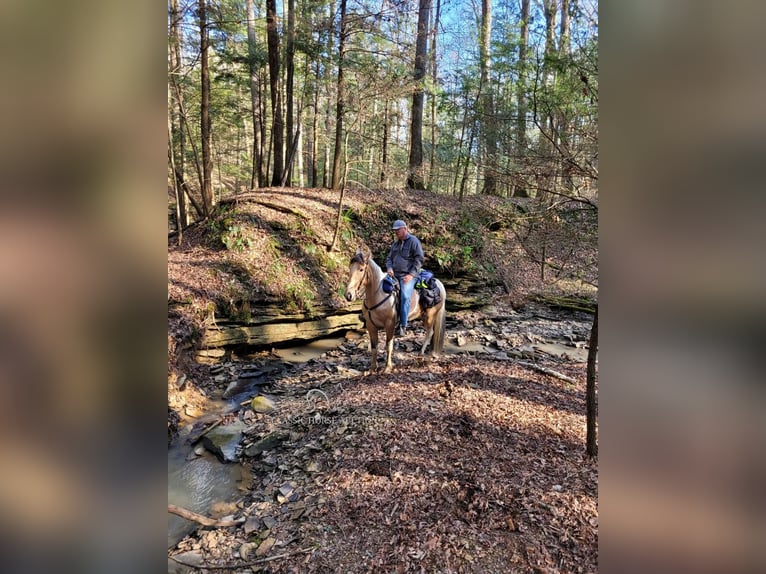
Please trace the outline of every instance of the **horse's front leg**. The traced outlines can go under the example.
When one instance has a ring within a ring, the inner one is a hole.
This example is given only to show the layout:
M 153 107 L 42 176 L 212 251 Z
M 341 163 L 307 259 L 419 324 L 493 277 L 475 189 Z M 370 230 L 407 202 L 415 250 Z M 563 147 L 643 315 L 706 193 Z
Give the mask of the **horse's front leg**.
M 371 356 L 370 367 L 371 372 L 376 372 L 378 369 L 378 359 L 377 355 L 378 339 L 378 331 L 376 327 L 372 326 L 371 328 L 368 328 L 368 332 L 370 341 L 370 352 Z
M 386 365 L 383 373 L 390 373 L 393 367 L 392 363 L 394 344 L 394 326 L 393 321 L 386 325 Z

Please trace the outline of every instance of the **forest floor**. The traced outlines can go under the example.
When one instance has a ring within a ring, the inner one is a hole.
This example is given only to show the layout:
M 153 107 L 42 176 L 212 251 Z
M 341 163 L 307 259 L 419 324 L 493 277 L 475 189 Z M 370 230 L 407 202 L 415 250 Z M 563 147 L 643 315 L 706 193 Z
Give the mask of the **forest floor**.
M 597 572 L 598 552 L 598 462 L 585 456 L 585 346 L 592 316 L 582 312 L 554 310 L 523 299 L 533 288 L 535 266 L 518 259 L 502 279 L 513 291 L 494 298 L 486 308 L 449 314 L 447 335 L 453 351 L 431 360 L 417 354 L 422 336 L 421 323 L 397 343 L 392 374 L 365 374 L 369 364 L 366 335 L 350 334 L 343 346 L 308 362 L 294 365 L 262 389 L 275 405 L 270 413 L 258 413 L 246 406 L 226 418 L 239 418 L 247 425 L 241 458 L 243 473 L 240 498 L 214 515 L 241 521 L 236 527 L 200 527 L 169 551 L 169 570 L 182 562 L 195 565 L 184 571 L 298 572 Z M 240 289 L 227 274 L 239 252 L 206 247 L 192 230 L 181 247 L 169 246 L 169 303 L 184 302 L 181 310 L 169 314 L 169 402 L 181 372 L 195 384 L 186 386 L 202 396 L 220 392 L 221 366 L 193 364 L 182 352 L 194 325 L 213 300 L 219 307 L 224 294 Z M 374 204 L 369 197 L 350 194 L 349 205 L 358 213 L 367 213 L 381 234 L 370 241 L 389 243 L 391 210 L 432 229 L 439 213 L 444 213 L 444 198 L 427 196 L 433 205 L 410 201 L 409 208 L 395 205 L 376 219 L 365 205 Z M 315 242 L 329 244 L 335 216 L 330 196 L 293 203 L 310 222 Z M 315 278 L 320 298 L 333 299 L 344 274 L 353 237 L 341 241 L 344 263 L 321 277 L 309 266 L 300 267 Z M 277 298 L 282 287 L 264 278 L 277 252 L 238 262 L 252 274 L 265 299 Z M 228 379 L 263 362 L 254 356 L 225 363 Z M 573 352 L 561 355 L 543 351 L 545 341 L 569 339 Z M 272 217 L 285 218 L 279 229 L 294 228 L 295 215 L 263 206 Z M 259 229 L 269 234 L 271 225 L 252 219 L 251 242 L 260 242 Z M 460 346 L 480 345 L 469 352 L 459 352 Z M 327 207 L 310 213 L 308 203 Z M 307 252 L 295 241 L 296 253 Z

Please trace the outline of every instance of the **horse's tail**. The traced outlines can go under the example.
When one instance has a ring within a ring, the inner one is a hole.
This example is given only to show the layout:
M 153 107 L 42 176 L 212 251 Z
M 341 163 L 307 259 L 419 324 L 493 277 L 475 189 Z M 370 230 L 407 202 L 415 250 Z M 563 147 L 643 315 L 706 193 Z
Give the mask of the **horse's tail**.
M 444 345 L 446 334 L 446 290 L 440 281 L 439 287 L 441 298 L 441 302 L 435 317 L 433 327 L 434 331 L 432 341 L 432 352 L 435 354 L 441 354 L 444 349 Z

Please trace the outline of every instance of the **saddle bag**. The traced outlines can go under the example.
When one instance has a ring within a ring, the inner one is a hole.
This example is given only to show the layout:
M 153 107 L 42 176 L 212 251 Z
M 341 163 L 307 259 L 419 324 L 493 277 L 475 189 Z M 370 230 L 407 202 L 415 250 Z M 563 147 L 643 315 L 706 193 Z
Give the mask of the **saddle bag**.
M 440 292 L 434 274 L 428 270 L 422 269 L 420 273 L 415 287 L 419 292 L 421 306 L 425 309 L 435 306 L 441 302 Z
M 396 289 L 398 288 L 398 283 L 395 279 L 388 275 L 387 274 L 381 282 L 381 287 L 384 292 L 388 294 L 392 293 Z

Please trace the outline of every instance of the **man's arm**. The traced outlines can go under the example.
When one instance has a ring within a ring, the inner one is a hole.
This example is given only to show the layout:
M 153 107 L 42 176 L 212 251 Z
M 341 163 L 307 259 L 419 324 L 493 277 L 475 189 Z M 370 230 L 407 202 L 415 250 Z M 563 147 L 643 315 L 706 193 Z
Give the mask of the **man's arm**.
M 409 270 L 409 274 L 414 278 L 419 274 L 423 264 L 424 260 L 424 254 L 420 240 L 414 237 L 414 246 L 411 265 Z
M 392 257 L 393 249 L 393 244 L 390 249 L 385 263 L 387 272 L 389 275 L 393 276 L 393 261 Z

